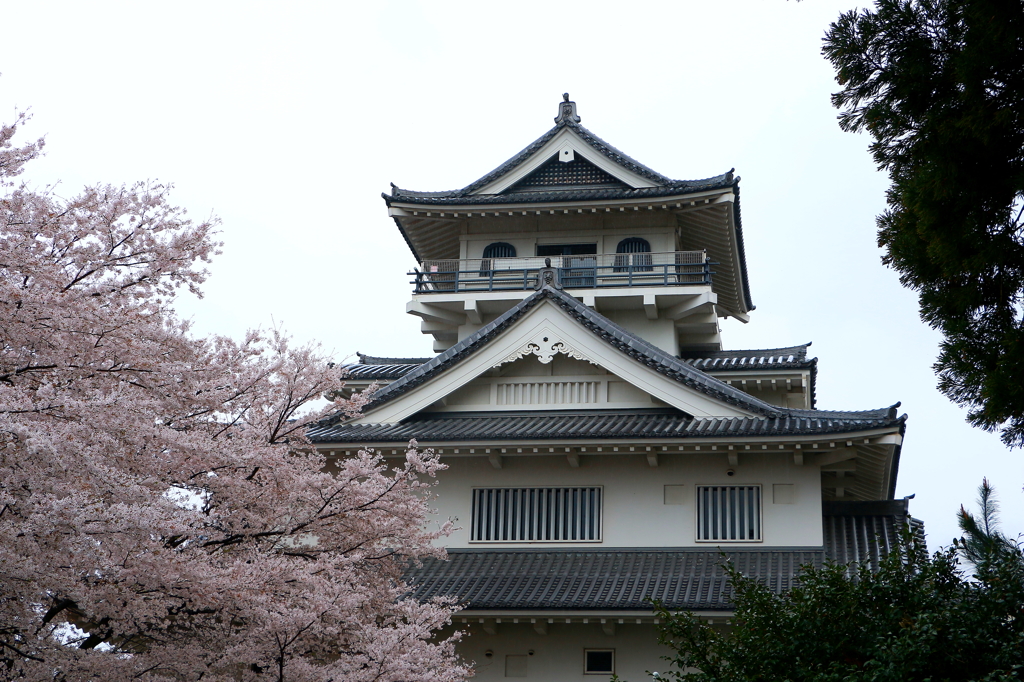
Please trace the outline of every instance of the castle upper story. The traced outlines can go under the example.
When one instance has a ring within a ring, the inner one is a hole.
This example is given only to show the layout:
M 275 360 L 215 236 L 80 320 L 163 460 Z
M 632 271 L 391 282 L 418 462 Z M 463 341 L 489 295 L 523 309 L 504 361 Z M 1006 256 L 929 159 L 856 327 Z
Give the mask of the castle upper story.
M 752 311 L 739 210 L 739 179 L 731 172 L 702 180 L 673 180 L 630 158 L 581 126 L 575 103 L 563 96 L 553 128 L 496 169 L 462 189 L 443 192 L 419 192 L 395 187 L 383 199 L 419 264 L 413 273 L 414 292 L 406 310 L 421 318 L 421 331 L 434 337 L 434 351 L 444 351 L 475 332 L 545 285 L 560 289 L 671 355 L 722 350 L 719 318 L 730 317 L 747 322 Z

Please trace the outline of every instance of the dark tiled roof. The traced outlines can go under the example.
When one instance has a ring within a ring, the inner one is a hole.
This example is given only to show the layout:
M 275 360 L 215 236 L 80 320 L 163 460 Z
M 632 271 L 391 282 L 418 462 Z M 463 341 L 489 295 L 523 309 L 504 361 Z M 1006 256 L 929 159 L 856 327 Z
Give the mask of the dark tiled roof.
M 679 356 L 684 362 L 705 372 L 728 371 L 745 371 L 775 369 L 808 368 L 816 364 L 817 358 L 807 359 L 807 350 L 811 343 L 791 347 L 755 350 L 705 351 L 682 352 Z
M 784 425 L 785 433 L 820 432 L 819 425 L 823 425 L 827 432 L 839 432 L 844 426 L 834 429 L 833 424 L 847 420 L 896 422 L 895 406 L 866 412 L 833 412 L 789 409 L 772 405 L 728 385 L 654 346 L 587 307 L 569 295 L 546 286 L 517 304 L 493 321 L 428 361 L 412 369 L 376 393 L 364 410 L 364 414 L 371 415 L 374 408 L 392 400 L 454 366 L 480 349 L 545 298 L 551 300 L 597 337 L 631 358 L 692 389 L 769 419 L 764 426 L 757 426 L 751 421 L 750 429 L 773 429 L 775 424 Z M 343 434 L 354 436 L 356 432 L 334 429 L 341 419 L 341 415 L 326 419 L 308 432 L 310 437 L 322 443 L 328 435 Z M 720 422 L 723 436 L 735 428 L 744 420 L 697 420 L 703 423 Z M 404 425 L 377 425 L 381 429 L 400 429 Z M 758 435 L 752 431 L 746 435 Z
M 719 548 L 689 550 L 449 550 L 449 561 L 428 560 L 408 575 L 416 598 L 422 600 L 437 596 L 457 596 L 470 609 L 525 609 L 546 610 L 567 609 L 652 610 L 646 599 L 659 599 L 669 609 L 728 609 L 730 592 Z M 801 564 L 821 565 L 824 559 L 823 550 L 732 550 L 724 553 L 742 571 L 765 581 L 778 591 L 789 589 Z
M 733 190 L 735 198 L 733 203 L 734 207 L 734 213 L 735 233 L 738 250 L 738 259 L 744 300 L 749 311 L 753 311 L 757 307 L 753 304 L 750 290 L 749 279 L 746 266 L 745 249 L 745 245 L 742 227 L 741 208 L 739 179 L 737 178 L 733 186 Z
M 393 203 L 436 205 L 474 205 L 478 204 L 592 200 L 613 200 L 680 195 L 704 190 L 733 187 L 738 181 L 731 170 L 719 176 L 698 180 L 673 180 L 649 168 L 612 146 L 572 119 L 563 119 L 547 132 L 510 159 L 482 177 L 459 190 L 428 192 L 403 189 L 392 184 L 392 193 L 382 195 L 388 205 Z M 570 128 L 594 150 L 626 169 L 655 183 L 657 187 L 643 188 L 610 188 L 576 189 L 547 192 L 529 191 L 521 192 L 515 186 L 498 195 L 483 195 L 474 193 L 510 172 L 531 158 L 563 128 Z
M 425 362 L 431 358 L 396 358 L 369 356 L 361 353 L 357 353 L 359 360 L 359 364 L 364 365 L 417 365 Z
M 449 550 L 449 561 L 428 560 L 407 574 L 417 600 L 440 596 L 457 596 L 470 609 L 559 610 L 651 610 L 647 599 L 660 599 L 668 609 L 719 610 L 731 609 L 731 592 L 721 563 L 726 559 L 744 574 L 761 580 L 778 593 L 791 588 L 801 565 L 821 566 L 826 559 L 839 563 L 866 562 L 873 568 L 899 541 L 898 529 L 905 523 L 923 540 L 923 526 L 907 515 L 905 500 L 876 503 L 825 503 L 823 520 L 824 548 L 780 548 L 738 549 L 727 548 L 647 549 L 597 549 Z
M 393 380 L 403 376 L 417 367 L 420 363 L 414 364 L 352 364 L 344 365 L 343 368 L 347 373 L 347 378 L 359 380 Z
M 517 304 L 493 321 L 438 355 L 417 367 L 378 392 L 366 407 L 365 413 L 399 396 L 457 364 L 477 351 L 499 335 L 506 328 L 543 300 L 551 300 L 598 337 L 630 357 L 683 384 L 717 399 L 763 416 L 777 416 L 786 410 L 757 399 L 702 372 L 665 352 L 585 306 L 578 300 L 559 290 L 545 287 Z
M 807 358 L 807 350 L 811 343 L 784 348 L 753 350 L 716 351 L 712 352 L 698 351 L 680 354 L 681 359 L 692 366 L 707 372 L 738 372 L 789 369 L 810 369 L 810 395 L 812 408 L 816 402 L 816 390 L 817 358 Z
M 775 418 L 694 418 L 677 411 L 663 412 L 620 411 L 491 413 L 421 413 L 404 422 L 377 424 L 337 424 L 315 427 L 307 433 L 314 442 L 405 443 L 413 439 L 425 444 L 437 442 L 495 440 L 648 438 L 718 438 L 848 433 L 892 426 L 902 422 L 891 408 L 859 412 L 789 411 L 801 414 Z
M 359 364 L 349 364 L 343 365 L 348 379 L 359 380 L 386 380 L 390 381 L 401 377 L 429 359 L 430 358 L 398 358 L 378 357 L 357 353 Z
M 490 195 L 473 195 L 465 196 L 457 192 L 415 192 L 394 187 L 391 195 L 382 194 L 389 206 L 393 203 L 438 206 L 474 206 L 481 205 L 589 201 L 622 201 L 679 196 L 703 191 L 733 187 L 737 184 L 731 173 L 702 180 L 690 181 L 672 181 L 672 184 L 657 187 L 633 188 L 554 189 L 550 191 L 527 191 Z
M 809 344 L 785 348 L 756 350 L 712 351 L 697 351 L 680 354 L 680 360 L 705 372 L 732 371 L 755 371 L 768 369 L 813 368 L 816 364 L 817 358 L 806 359 L 806 353 Z M 364 379 L 396 379 L 408 373 L 432 358 L 397 358 L 375 357 L 359 353 L 359 364 L 344 365 L 350 377 Z
M 907 524 L 919 544 L 919 548 L 925 548 L 924 528 L 922 522 L 909 516 L 907 499 L 883 501 L 855 501 L 849 502 L 823 501 L 823 527 L 826 553 L 834 562 L 844 564 L 855 562 L 869 565 L 877 570 L 879 561 L 901 542 L 901 531 Z
M 691 419 L 679 412 L 646 414 L 634 412 L 597 413 L 497 414 L 478 414 L 471 416 L 448 414 L 421 414 L 405 422 L 392 424 L 341 424 L 309 431 L 309 437 L 318 442 L 403 442 L 416 439 L 425 443 L 450 440 L 562 438 L 661 437 L 680 437 Z
M 578 123 L 578 117 L 558 117 L 556 125 L 517 154 L 487 174 L 459 190 L 427 192 L 402 189 L 391 183 L 392 194 L 381 194 L 388 206 L 395 203 L 435 206 L 454 206 L 521 203 L 593 201 L 625 201 L 678 196 L 704 191 L 731 188 L 735 197 L 733 205 L 742 293 L 748 312 L 755 309 L 751 297 L 746 265 L 739 199 L 739 178 L 734 176 L 733 169 L 721 175 L 697 180 L 674 180 L 654 171 L 609 144 Z M 531 158 L 564 128 L 570 128 L 595 151 L 632 172 L 653 182 L 656 186 L 647 188 L 607 187 L 580 188 L 577 184 L 559 187 L 552 186 L 552 191 L 538 191 L 539 187 L 521 187 L 517 185 L 498 195 L 473 194 L 510 172 Z M 394 217 L 396 223 L 417 260 L 422 259 L 399 217 Z
M 436 192 L 420 192 L 401 189 L 392 184 L 392 196 L 384 195 L 386 200 L 401 197 L 402 203 L 412 199 L 445 198 L 467 197 L 526 162 L 554 137 L 561 130 L 566 127 L 570 128 L 594 149 L 617 164 L 659 185 L 675 184 L 681 187 L 687 183 L 701 183 L 706 181 L 685 181 L 673 180 L 645 166 L 612 146 L 572 119 L 564 119 L 517 154 L 490 172 L 460 190 Z M 731 172 L 720 177 L 728 176 L 731 183 L 732 177 Z

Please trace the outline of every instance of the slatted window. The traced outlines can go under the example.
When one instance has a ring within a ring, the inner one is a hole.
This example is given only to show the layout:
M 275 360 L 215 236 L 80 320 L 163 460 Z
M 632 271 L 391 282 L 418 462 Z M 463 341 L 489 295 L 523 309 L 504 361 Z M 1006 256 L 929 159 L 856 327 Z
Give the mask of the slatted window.
M 492 259 L 501 258 L 515 258 L 517 254 L 515 247 L 509 243 L 501 242 L 488 244 L 484 249 L 481 263 L 480 276 L 489 276 L 493 268 Z
M 761 486 L 697 486 L 697 541 L 732 541 L 739 542 L 762 541 L 762 517 Z
M 601 542 L 602 523 L 602 487 L 494 488 L 473 489 L 471 541 L 477 542 Z
M 642 238 L 632 237 L 620 241 L 617 246 L 614 264 L 614 272 L 624 272 L 653 271 L 650 242 Z
M 496 385 L 496 405 L 535 405 L 578 404 L 597 403 L 600 398 L 601 381 L 552 381 L 550 382 L 521 382 Z

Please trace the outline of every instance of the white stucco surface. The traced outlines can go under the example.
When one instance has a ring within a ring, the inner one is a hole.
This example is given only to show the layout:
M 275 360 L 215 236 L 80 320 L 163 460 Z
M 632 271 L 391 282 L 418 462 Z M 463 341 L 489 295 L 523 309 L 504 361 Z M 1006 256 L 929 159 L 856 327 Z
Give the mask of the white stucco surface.
M 615 634 L 610 636 L 603 632 L 599 618 L 588 624 L 556 622 L 547 626 L 547 635 L 537 634 L 529 623 L 503 623 L 497 626 L 497 635 L 489 635 L 477 624 L 468 626 L 468 635 L 458 649 L 462 656 L 476 664 L 475 682 L 490 682 L 505 679 L 506 656 L 526 655 L 527 678 L 539 682 L 607 682 L 609 675 L 584 674 L 584 649 L 615 649 L 615 672 L 625 682 L 644 682 L 650 679 L 645 671 L 665 670 L 668 664 L 659 658 L 671 651 L 659 645 L 656 626 L 648 623 L 638 625 L 630 623 L 615 626 Z M 484 654 L 488 651 L 492 652 L 490 658 Z
M 713 547 L 717 544 L 695 541 L 695 485 L 761 485 L 763 505 L 763 542 L 732 542 L 729 546 L 770 547 L 819 547 L 822 543 L 820 468 L 812 464 L 794 465 L 792 453 L 764 454 L 740 454 L 737 466 L 729 466 L 725 453 L 660 455 L 657 467 L 650 467 L 644 453 L 579 455 L 579 468 L 572 468 L 564 455 L 536 456 L 502 455 L 500 469 L 495 469 L 480 449 L 477 456 L 443 456 L 450 469 L 439 475 L 434 504 L 441 518 L 457 518 L 460 529 L 441 543 L 451 548 L 518 547 Z M 603 541 L 580 543 L 470 543 L 471 495 L 475 487 L 582 486 L 604 486 Z M 784 490 L 791 503 L 776 504 L 773 493 L 775 484 L 793 486 Z M 670 504 L 666 504 L 666 485 L 673 486 L 669 494 Z

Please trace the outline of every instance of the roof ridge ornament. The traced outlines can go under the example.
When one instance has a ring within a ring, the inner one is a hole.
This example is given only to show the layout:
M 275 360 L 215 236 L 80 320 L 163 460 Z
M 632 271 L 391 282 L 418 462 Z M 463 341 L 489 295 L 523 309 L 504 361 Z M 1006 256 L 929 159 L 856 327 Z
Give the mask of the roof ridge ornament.
M 563 101 L 559 105 L 559 111 L 554 120 L 556 124 L 571 123 L 579 123 L 581 119 L 576 112 L 576 102 L 569 100 L 569 93 L 563 93 Z

